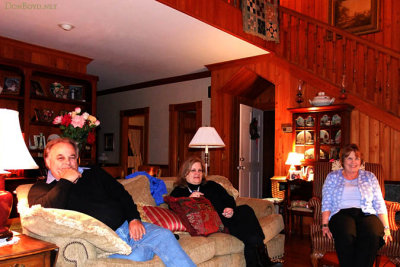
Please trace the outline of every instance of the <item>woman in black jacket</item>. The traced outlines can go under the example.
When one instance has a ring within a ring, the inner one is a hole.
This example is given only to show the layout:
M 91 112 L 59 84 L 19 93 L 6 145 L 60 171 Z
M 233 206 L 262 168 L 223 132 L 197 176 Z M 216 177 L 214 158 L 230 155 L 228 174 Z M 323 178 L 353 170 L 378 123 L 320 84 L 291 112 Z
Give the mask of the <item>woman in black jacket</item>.
M 204 164 L 200 158 L 195 157 L 191 157 L 183 163 L 179 172 L 179 176 L 174 189 L 170 195 L 174 197 L 199 197 L 203 196 L 210 201 L 219 215 L 223 224 L 228 229 L 230 234 L 241 240 L 245 245 L 244 252 L 247 266 L 256 267 L 273 266 L 277 266 L 280 264 L 275 264 L 269 259 L 267 250 L 263 242 L 265 237 L 258 220 L 252 208 L 247 205 L 236 206 L 234 198 L 228 194 L 226 190 L 220 185 L 213 181 L 207 181 L 203 172 L 204 168 Z

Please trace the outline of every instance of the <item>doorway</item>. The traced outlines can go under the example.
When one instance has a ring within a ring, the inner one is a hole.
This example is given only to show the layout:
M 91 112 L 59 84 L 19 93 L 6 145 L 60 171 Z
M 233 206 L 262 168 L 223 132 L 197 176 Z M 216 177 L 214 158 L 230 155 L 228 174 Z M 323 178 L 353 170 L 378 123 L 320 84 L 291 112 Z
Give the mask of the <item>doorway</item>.
M 242 197 L 261 198 L 263 189 L 262 183 L 263 171 L 263 122 L 264 124 L 263 115 L 263 111 L 244 104 L 240 104 L 239 111 L 239 164 L 238 168 L 239 174 L 239 195 Z
M 148 164 L 148 153 L 149 131 L 149 107 L 145 108 L 126 110 L 120 112 L 121 128 L 120 160 L 124 173 L 127 175 L 137 171 L 139 166 Z
M 187 157 L 194 156 L 201 156 L 201 151 L 197 149 L 189 149 L 188 145 L 198 129 L 201 125 L 202 121 L 202 104 L 201 101 L 186 103 L 178 104 L 171 104 L 169 108 L 170 112 L 169 135 L 169 170 L 171 176 L 177 176 L 180 166 Z

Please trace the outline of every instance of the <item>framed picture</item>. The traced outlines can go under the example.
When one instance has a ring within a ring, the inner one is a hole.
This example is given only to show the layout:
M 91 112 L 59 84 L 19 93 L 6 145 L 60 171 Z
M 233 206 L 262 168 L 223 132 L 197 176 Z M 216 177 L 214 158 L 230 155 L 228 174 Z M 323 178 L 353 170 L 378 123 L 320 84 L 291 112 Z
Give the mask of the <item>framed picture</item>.
M 79 85 L 69 85 L 69 99 L 74 100 L 82 100 L 83 96 L 82 95 L 83 90 L 83 86 Z
M 114 149 L 114 134 L 112 133 L 108 133 L 104 134 L 104 150 L 107 151 L 113 151 Z
M 329 23 L 334 26 L 338 27 L 342 29 L 358 35 L 370 33 L 375 32 L 379 30 L 379 0 L 329 0 Z
M 290 178 L 291 180 L 300 179 L 302 178 L 302 174 L 301 170 L 296 170 L 288 172 L 290 173 Z
M 19 94 L 20 92 L 20 85 L 21 79 L 18 77 L 12 77 L 8 78 L 6 77 L 4 81 L 4 85 L 2 93 L 5 94 Z
M 42 87 L 41 88 L 41 84 L 37 81 L 31 80 L 31 91 L 35 93 L 35 95 L 40 96 L 46 96 L 46 95 Z

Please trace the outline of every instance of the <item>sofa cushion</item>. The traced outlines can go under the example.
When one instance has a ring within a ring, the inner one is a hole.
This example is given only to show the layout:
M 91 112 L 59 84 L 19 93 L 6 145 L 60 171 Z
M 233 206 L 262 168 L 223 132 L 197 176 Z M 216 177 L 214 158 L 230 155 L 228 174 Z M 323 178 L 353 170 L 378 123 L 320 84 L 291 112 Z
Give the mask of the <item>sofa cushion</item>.
M 217 175 L 209 175 L 211 176 L 207 176 L 207 180 L 210 180 L 218 183 L 222 186 L 223 186 L 226 191 L 236 200 L 236 199 L 239 195 L 239 193 L 237 189 L 235 189 L 229 180 L 229 179 L 223 176 Z
M 215 255 L 219 256 L 223 255 L 227 255 L 235 253 L 239 253 L 243 252 L 244 248 L 244 243 L 237 238 L 229 234 L 223 233 L 214 233 L 210 235 L 206 238 L 214 240 L 215 244 Z
M 302 208 L 307 208 L 307 203 L 309 202 L 302 200 L 294 200 L 290 202 L 290 206 L 293 208 L 297 207 Z
M 118 180 L 124 187 L 129 193 L 132 197 L 135 203 L 135 204 L 145 206 L 156 206 L 155 200 L 154 199 L 151 194 L 150 189 L 150 185 L 149 181 L 147 177 L 143 175 L 141 175 L 134 178 L 128 179 L 122 179 Z
M 109 227 L 91 216 L 79 212 L 68 210 L 43 208 L 39 205 L 35 205 L 30 208 L 26 208 L 23 212 L 20 211 L 22 224 L 25 229 L 37 235 L 45 237 L 56 237 L 77 238 L 85 240 L 99 249 L 98 253 L 101 258 L 115 253 L 127 255 L 131 253 L 131 247 L 127 244 Z
M 223 231 L 224 227 L 222 223 L 220 218 L 209 200 L 203 197 L 196 198 L 190 197 L 182 197 L 178 198 L 167 196 L 163 198 L 168 204 L 171 209 L 178 215 L 186 227 L 189 233 L 194 236 L 202 235 L 205 236 L 219 231 Z
M 284 224 L 282 216 L 279 214 L 272 214 L 270 215 L 259 218 L 259 221 L 262 228 L 265 236 L 264 243 L 267 242 L 277 235 L 283 230 L 284 230 Z
M 211 259 L 215 256 L 216 249 L 215 246 L 215 242 L 207 237 L 199 236 L 194 236 L 186 235 L 182 236 L 180 235 L 179 243 L 183 249 L 193 261 L 197 265 Z
M 181 220 L 177 214 L 172 211 L 168 209 L 158 207 L 148 206 L 138 206 L 138 209 L 141 215 L 141 220 L 147 222 L 152 223 L 162 227 L 168 229 L 173 232 L 180 231 L 186 231 L 186 228 Z

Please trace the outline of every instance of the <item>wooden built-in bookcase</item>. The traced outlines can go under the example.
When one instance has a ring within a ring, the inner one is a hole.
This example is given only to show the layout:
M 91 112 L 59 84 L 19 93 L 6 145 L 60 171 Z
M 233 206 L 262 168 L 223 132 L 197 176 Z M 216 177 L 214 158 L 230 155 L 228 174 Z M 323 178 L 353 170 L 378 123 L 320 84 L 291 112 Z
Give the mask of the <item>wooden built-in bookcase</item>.
M 44 148 L 35 148 L 35 140 L 41 133 L 46 141 L 51 134 L 61 135 L 61 131 L 58 126 L 52 124 L 52 119 L 63 112 L 73 111 L 77 107 L 91 114 L 96 115 L 96 90 L 98 77 L 86 74 L 86 65 L 92 60 L 87 58 L 55 50 L 24 43 L 6 38 L 0 37 L 0 85 L 2 89 L 0 95 L 0 108 L 12 109 L 19 112 L 20 123 L 26 143 L 33 157 L 40 158 Z M 93 164 L 96 160 L 96 146 L 86 146 L 81 156 L 81 165 Z M 53 83 L 59 83 L 64 87 L 64 91 L 57 93 L 52 88 Z

